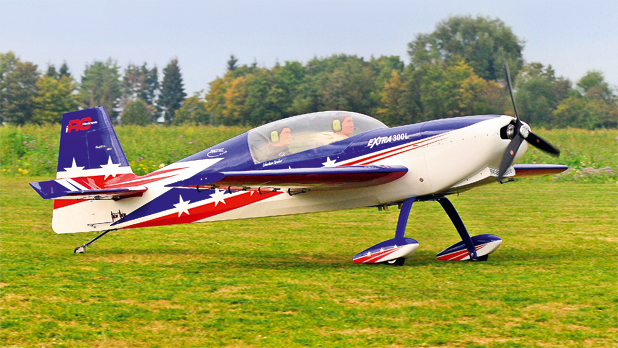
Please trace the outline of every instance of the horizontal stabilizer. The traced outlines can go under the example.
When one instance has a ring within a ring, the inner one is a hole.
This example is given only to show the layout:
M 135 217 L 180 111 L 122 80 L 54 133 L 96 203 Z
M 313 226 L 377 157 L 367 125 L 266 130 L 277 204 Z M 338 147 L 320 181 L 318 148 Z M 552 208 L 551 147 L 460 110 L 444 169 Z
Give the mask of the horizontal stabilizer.
M 365 187 L 383 184 L 393 181 L 405 175 L 409 170 L 403 166 L 347 166 L 345 167 L 303 168 L 295 169 L 258 170 L 250 171 L 234 171 L 217 173 L 209 172 L 201 172 L 187 179 L 166 185 L 170 187 L 221 186 L 248 187 L 259 187 L 263 186 L 274 187 L 290 187 L 318 189 L 323 188 L 342 188 Z
M 560 173 L 568 169 L 568 165 L 546 164 L 517 164 L 513 166 L 515 170 L 515 177 L 538 176 L 548 175 Z
M 56 179 L 58 180 L 53 180 L 30 183 L 31 187 L 44 199 L 72 198 L 73 199 L 115 199 L 126 198 L 130 196 L 137 196 L 148 190 L 144 187 L 119 188 L 107 189 L 85 189 L 75 182 L 69 179 Z

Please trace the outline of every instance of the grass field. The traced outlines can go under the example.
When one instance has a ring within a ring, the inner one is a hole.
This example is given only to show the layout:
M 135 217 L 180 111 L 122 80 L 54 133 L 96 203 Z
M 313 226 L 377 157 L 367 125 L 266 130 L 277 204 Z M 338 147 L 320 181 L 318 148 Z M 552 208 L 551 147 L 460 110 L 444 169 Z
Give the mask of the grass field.
M 615 347 L 617 343 L 618 220 L 616 183 L 525 181 L 479 188 L 451 199 L 472 234 L 490 233 L 503 237 L 503 245 L 483 263 L 437 261 L 434 254 L 458 240 L 457 233 L 437 202 L 418 203 L 413 207 L 407 234 L 421 243 L 418 252 L 401 267 L 357 265 L 350 261 L 354 254 L 375 243 L 393 237 L 398 209 L 381 212 L 371 209 L 112 232 L 91 247 L 85 255 L 73 255 L 73 248 L 93 238 L 95 234 L 55 235 L 51 230 L 51 202 L 41 200 L 26 182 L 48 179 L 39 177 L 2 176 L 0 193 L 1 317 L 1 347 L 202 347 L 225 346 L 256 347 L 417 347 Z

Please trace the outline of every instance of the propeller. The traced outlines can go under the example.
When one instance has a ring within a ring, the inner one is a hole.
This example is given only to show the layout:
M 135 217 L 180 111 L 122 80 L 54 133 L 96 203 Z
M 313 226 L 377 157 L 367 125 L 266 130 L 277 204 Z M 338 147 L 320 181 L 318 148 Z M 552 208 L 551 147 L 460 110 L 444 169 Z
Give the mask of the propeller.
M 559 156 L 560 150 L 542 138 L 531 131 L 528 125 L 520 121 L 513 93 L 508 63 L 505 60 L 505 66 L 507 82 L 508 87 L 514 110 L 516 118 L 514 123 L 509 124 L 507 128 L 507 135 L 511 140 L 501 160 L 497 181 L 501 182 L 507 170 L 511 165 L 518 150 L 523 141 L 527 141 L 531 145 L 553 156 Z

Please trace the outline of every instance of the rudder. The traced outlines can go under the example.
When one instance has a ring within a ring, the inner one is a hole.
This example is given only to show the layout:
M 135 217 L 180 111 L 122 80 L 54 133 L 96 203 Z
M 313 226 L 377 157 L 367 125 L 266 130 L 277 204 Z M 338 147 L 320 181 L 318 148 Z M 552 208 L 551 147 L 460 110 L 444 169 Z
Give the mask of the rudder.
M 114 177 L 119 174 L 132 174 L 132 171 L 104 106 L 93 108 L 63 114 L 57 170 L 57 178 L 67 178 L 104 175 L 106 180 L 108 176 Z

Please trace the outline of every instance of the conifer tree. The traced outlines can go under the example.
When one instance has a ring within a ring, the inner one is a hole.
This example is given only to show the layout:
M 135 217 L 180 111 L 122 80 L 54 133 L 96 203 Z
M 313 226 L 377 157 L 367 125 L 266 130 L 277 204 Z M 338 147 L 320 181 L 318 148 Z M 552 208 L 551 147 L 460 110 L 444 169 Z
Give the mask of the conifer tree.
M 119 115 L 118 108 L 120 99 L 122 95 L 122 85 L 120 79 L 119 68 L 116 63 L 109 58 L 106 62 L 96 61 L 91 65 L 87 66 L 81 79 L 81 83 L 80 92 L 82 96 L 82 106 L 85 108 L 91 108 L 99 106 L 105 106 L 108 113 L 112 121 L 116 121 L 117 116 Z
M 237 66 L 238 59 L 232 54 L 227 62 L 227 67 L 228 71 L 232 71 L 236 70 Z
M 163 70 L 163 80 L 161 85 L 161 89 L 157 104 L 161 111 L 165 121 L 168 124 L 173 123 L 175 111 L 179 109 L 186 96 L 184 89 L 183 82 L 177 58 L 173 58 L 170 62 Z
M 66 63 L 66 61 L 64 61 L 58 72 L 58 77 L 59 79 L 63 77 L 61 76 L 66 76 L 67 78 L 71 78 L 71 73 L 70 75 L 69 69 Z
M 53 64 L 49 64 L 45 76 L 50 77 L 56 79 L 58 79 L 58 74 L 54 65 Z

